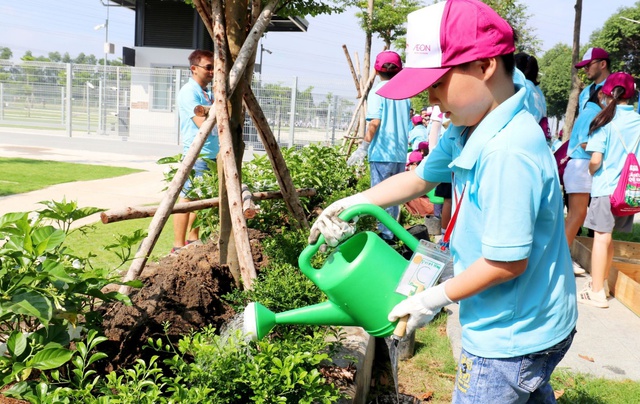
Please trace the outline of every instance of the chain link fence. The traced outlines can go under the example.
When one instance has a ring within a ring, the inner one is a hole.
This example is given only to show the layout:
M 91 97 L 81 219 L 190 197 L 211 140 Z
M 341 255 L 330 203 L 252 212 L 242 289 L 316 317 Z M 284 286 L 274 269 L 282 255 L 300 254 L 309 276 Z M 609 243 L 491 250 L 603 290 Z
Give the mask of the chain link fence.
M 190 72 L 185 69 L 147 68 L 123 66 L 101 66 L 38 62 L 13 62 L 0 59 L 0 125 L 7 127 L 41 129 L 72 137 L 110 137 L 140 142 L 180 144 L 178 117 L 175 101 L 178 91 L 189 80 Z M 337 144 L 342 140 L 355 108 L 357 100 L 333 95 L 328 91 L 316 90 L 311 86 L 302 89 L 296 76 L 273 82 L 257 74 L 251 86 L 280 145 L 301 147 L 308 143 Z M 263 149 L 255 127 L 246 113 L 244 129 L 244 138 L 247 146 L 259 150 Z

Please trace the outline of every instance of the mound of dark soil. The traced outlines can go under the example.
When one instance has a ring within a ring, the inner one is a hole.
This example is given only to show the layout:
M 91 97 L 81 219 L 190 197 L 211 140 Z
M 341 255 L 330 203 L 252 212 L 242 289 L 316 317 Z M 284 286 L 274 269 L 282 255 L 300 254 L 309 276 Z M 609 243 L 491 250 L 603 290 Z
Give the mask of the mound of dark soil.
M 130 365 L 138 358 L 147 359 L 157 353 L 149 349 L 142 350 L 149 338 L 165 338 L 162 324 L 166 322 L 170 324 L 168 332 L 170 339 L 175 344 L 181 336 L 207 325 L 213 325 L 217 330 L 236 313 L 221 297 L 236 288 L 235 281 L 228 268 L 219 264 L 219 252 L 216 241 L 212 240 L 203 245 L 191 245 L 174 255 L 170 255 L 157 262 L 147 263 L 139 278 L 145 284 L 141 289 L 133 290 L 130 296 L 133 305 L 129 306 L 119 303 L 111 303 L 103 306 L 103 328 L 105 335 L 109 340 L 101 345 L 101 349 L 109 355 L 110 363 L 105 367 L 107 371 Z M 251 247 L 255 265 L 257 271 L 266 264 L 260 241 L 264 236 L 258 232 L 250 230 Z

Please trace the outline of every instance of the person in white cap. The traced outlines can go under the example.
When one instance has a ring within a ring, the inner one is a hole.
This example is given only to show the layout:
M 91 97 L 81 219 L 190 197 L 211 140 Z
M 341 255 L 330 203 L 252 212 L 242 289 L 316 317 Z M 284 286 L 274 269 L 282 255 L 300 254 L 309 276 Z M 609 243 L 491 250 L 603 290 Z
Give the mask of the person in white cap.
M 611 74 L 610 67 L 610 58 L 608 52 L 602 48 L 592 47 L 585 52 L 581 61 L 575 65 L 576 69 L 585 69 L 586 78 L 593 83 L 586 86 L 581 92 L 579 96 L 579 105 L 578 110 L 581 111 L 586 107 L 586 104 L 593 95 L 605 84 L 607 77 Z
M 407 98 L 427 89 L 430 104 L 439 106 L 451 123 L 436 146 L 415 170 L 399 174 L 366 191 L 334 202 L 318 218 L 311 228 L 309 241 L 315 243 L 321 233 L 328 244 L 334 245 L 354 231 L 350 224 L 339 219 L 337 214 L 348 206 L 363 203 L 387 206 L 410 200 L 429 191 L 440 182 L 452 181 L 454 200 L 453 214 L 446 234 L 453 262 L 454 276 L 399 303 L 389 314 L 389 322 L 408 315 L 407 334 L 431 321 L 441 308 L 453 302 L 459 302 L 459 316 L 462 329 L 462 347 L 453 395 L 454 403 L 498 403 L 555 402 L 554 392 L 549 382 L 551 374 L 571 345 L 577 321 L 576 285 L 563 224 L 563 203 L 555 160 L 549 150 L 540 126 L 524 106 L 525 88 L 513 84 L 515 42 L 513 28 L 486 4 L 476 0 L 447 0 L 408 14 L 407 35 L 407 59 L 405 68 L 377 93 L 392 98 Z
M 388 99 L 376 94 L 378 90 L 384 87 L 392 77 L 402 71 L 402 60 L 396 52 L 388 50 L 378 54 L 375 61 L 374 68 L 381 81 L 373 87 L 367 98 L 367 110 L 366 119 L 368 123 L 364 139 L 358 148 L 349 158 L 347 162 L 348 165 L 363 164 L 364 158 L 368 156 L 371 187 L 394 175 L 404 171 L 407 157 L 408 135 L 413 125 L 407 118 L 411 105 L 409 99 L 398 100 Z M 395 243 L 395 236 L 387 227 L 379 223 L 378 229 L 382 238 L 391 244 Z M 387 212 L 393 217 L 397 219 L 400 213 L 400 209 L 398 205 L 386 207 Z

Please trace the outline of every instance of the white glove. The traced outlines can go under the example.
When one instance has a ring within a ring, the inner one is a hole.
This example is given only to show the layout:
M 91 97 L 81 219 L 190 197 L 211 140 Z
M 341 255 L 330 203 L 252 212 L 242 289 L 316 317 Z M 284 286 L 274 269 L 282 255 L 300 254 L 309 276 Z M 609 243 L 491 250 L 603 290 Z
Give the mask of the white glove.
M 451 303 L 453 303 L 446 294 L 445 289 L 446 282 L 445 282 L 411 296 L 396 305 L 388 315 L 388 321 L 393 322 L 409 314 L 406 330 L 406 335 L 428 324 L 443 307 Z
M 363 164 L 365 158 L 368 154 L 368 149 L 370 144 L 371 143 L 363 140 L 359 146 L 349 158 L 347 161 L 347 166 L 359 165 Z
M 323 211 L 312 226 L 308 240 L 308 244 L 315 244 L 321 234 L 324 236 L 326 243 L 330 246 L 334 247 L 338 245 L 340 241 L 353 235 L 355 231 L 355 219 L 352 223 L 343 221 L 338 216 L 342 211 L 349 207 L 360 204 L 366 204 L 371 202 L 363 195 L 359 193 L 336 201 L 323 210 Z

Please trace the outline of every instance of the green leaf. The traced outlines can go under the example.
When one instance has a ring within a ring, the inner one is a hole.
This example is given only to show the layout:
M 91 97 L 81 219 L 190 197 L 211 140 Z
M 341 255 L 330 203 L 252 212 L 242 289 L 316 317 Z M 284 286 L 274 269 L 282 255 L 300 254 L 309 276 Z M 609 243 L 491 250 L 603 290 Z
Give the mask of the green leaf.
M 51 319 L 53 314 L 53 311 L 51 301 L 41 294 L 34 291 L 27 291 L 27 292 L 14 295 L 12 298 L 12 304 L 10 309 L 17 314 L 35 317 L 41 321 L 46 326 Z
M 46 349 L 39 352 L 27 362 L 27 365 L 33 368 L 41 370 L 55 369 L 61 366 L 70 360 L 73 356 L 73 352 L 64 348 L 55 348 L 53 349 Z
M 29 337 L 31 339 L 39 344 L 39 345 L 44 346 L 51 344 L 56 344 L 59 346 L 65 346 L 69 344 L 69 334 L 67 330 L 67 326 L 60 324 L 49 325 L 49 326 L 40 328 Z
M 37 227 L 33 232 L 32 237 L 33 241 L 36 246 L 36 255 L 40 255 L 45 252 L 49 252 L 54 250 L 62 244 L 66 236 L 64 231 L 57 229 L 52 226 Z
M 27 347 L 27 338 L 22 332 L 18 331 L 13 331 L 7 341 L 7 348 L 12 356 L 16 357 L 20 356 L 24 352 Z
M 68 274 L 63 264 L 59 262 L 48 259 L 43 262 L 42 267 L 43 271 L 47 273 L 49 277 L 52 281 L 60 281 L 71 284 L 72 283 L 76 283 L 78 279 Z

